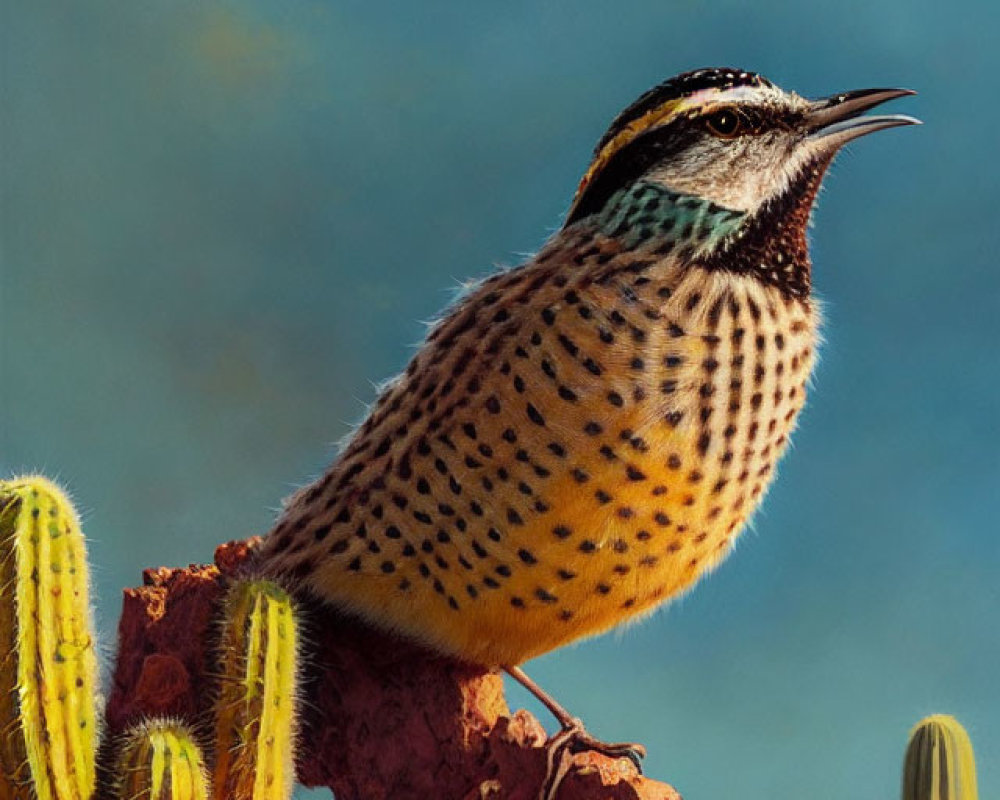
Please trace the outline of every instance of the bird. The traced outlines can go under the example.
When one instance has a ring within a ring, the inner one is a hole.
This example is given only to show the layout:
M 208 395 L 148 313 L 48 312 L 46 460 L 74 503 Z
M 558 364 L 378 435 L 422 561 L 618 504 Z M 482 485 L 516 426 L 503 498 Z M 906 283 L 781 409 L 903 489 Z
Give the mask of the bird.
M 323 476 L 292 494 L 257 553 L 258 565 L 335 608 L 460 660 L 506 671 L 536 695 L 560 721 L 562 743 L 639 760 L 641 745 L 603 743 L 524 673 L 521 664 L 548 651 L 641 617 L 687 591 L 725 558 L 766 493 L 805 401 L 818 343 L 820 316 L 812 285 L 807 229 L 820 185 L 835 155 L 847 143 L 870 132 L 919 123 L 909 116 L 863 113 L 912 90 L 867 88 L 809 100 L 742 68 L 705 68 L 677 75 L 644 93 L 614 119 L 598 143 L 560 228 L 522 265 L 497 271 L 472 286 L 437 320 L 401 375 L 387 384 Z

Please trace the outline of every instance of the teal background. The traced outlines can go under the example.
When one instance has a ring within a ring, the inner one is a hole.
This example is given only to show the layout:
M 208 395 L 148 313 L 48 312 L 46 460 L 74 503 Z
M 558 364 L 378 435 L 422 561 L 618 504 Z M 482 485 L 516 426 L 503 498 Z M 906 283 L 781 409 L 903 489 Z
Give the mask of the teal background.
M 958 714 L 977 745 L 983 798 L 1000 797 L 1000 473 L 998 412 L 1000 313 L 997 58 L 1000 12 L 996 3 L 881 2 L 565 2 L 449 3 L 183 0 L 73 4 L 42 0 L 2 0 L 0 206 L 0 474 L 39 469 L 67 484 L 84 512 L 103 647 L 110 660 L 122 587 L 138 583 L 142 567 L 210 560 L 215 542 L 267 530 L 282 495 L 321 471 L 382 380 L 403 368 L 427 321 L 451 298 L 458 281 L 535 250 L 560 221 L 595 142 L 617 110 L 670 74 L 704 65 L 743 65 L 807 95 L 886 84 L 913 87 L 922 94 L 892 108 L 924 118 L 925 126 L 879 134 L 850 147 L 828 178 L 812 233 L 817 287 L 826 303 L 826 341 L 811 400 L 775 488 L 732 558 L 688 597 L 638 626 L 543 657 L 529 671 L 602 736 L 646 742 L 648 774 L 674 783 L 686 798 L 895 798 L 906 731 L 924 713 Z

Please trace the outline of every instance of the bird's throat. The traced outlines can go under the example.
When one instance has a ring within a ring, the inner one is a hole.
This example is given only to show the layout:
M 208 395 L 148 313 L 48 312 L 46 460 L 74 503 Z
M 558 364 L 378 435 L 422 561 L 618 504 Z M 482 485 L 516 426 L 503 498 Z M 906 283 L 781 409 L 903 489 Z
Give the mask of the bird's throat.
M 603 234 L 620 240 L 628 249 L 649 248 L 665 253 L 674 252 L 691 257 L 706 256 L 739 230 L 747 217 L 743 212 L 725 208 L 701 197 L 676 192 L 661 184 L 649 181 L 640 180 L 612 196 L 602 211 L 596 217 L 596 223 Z
M 748 217 L 736 232 L 721 243 L 703 264 L 706 268 L 724 270 L 753 276 L 764 284 L 777 287 L 784 295 L 802 299 L 807 298 L 811 290 L 811 261 L 808 248 L 807 230 L 812 209 L 823 178 L 833 158 L 831 154 L 807 163 L 781 194 L 766 203 L 754 214 Z

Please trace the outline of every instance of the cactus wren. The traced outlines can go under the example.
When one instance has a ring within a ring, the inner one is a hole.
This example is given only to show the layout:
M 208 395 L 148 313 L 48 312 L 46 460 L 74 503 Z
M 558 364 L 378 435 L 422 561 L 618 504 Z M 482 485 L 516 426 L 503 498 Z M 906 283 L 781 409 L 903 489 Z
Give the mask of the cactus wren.
M 917 122 L 908 116 L 861 116 L 867 109 L 912 92 L 895 89 L 860 90 L 811 101 L 782 90 L 759 75 L 732 69 L 704 69 L 674 77 L 643 95 L 617 117 L 599 142 L 562 227 L 529 262 L 482 280 L 439 320 L 402 375 L 385 387 L 372 411 L 322 478 L 294 495 L 260 550 L 261 563 L 332 605 L 466 661 L 504 668 L 540 696 L 579 745 L 597 745 L 570 716 L 528 679 L 516 665 L 539 654 L 648 612 L 686 590 L 722 560 L 766 491 L 802 407 L 817 344 L 817 310 L 812 295 L 806 227 L 822 178 L 836 152 L 848 141 L 874 131 Z

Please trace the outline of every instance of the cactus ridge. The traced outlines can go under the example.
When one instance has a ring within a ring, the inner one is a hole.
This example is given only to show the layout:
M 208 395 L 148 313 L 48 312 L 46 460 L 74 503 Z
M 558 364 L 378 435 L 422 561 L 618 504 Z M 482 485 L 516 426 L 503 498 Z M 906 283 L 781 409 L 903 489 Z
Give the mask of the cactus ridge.
M 76 513 L 62 489 L 39 475 L 0 482 L 0 652 L 4 653 L 0 665 L 0 797 L 52 800 L 82 800 L 91 796 L 95 781 L 97 662 L 90 620 L 88 573 L 84 540 Z
M 977 800 L 978 792 L 974 753 L 970 738 L 964 728 L 954 717 L 947 715 L 932 715 L 920 721 L 911 732 L 904 762 L 902 800 Z
M 274 581 L 251 579 L 234 582 L 227 595 L 222 618 L 219 648 L 220 684 L 215 713 L 215 745 L 214 798 L 244 800 L 280 799 L 290 797 L 294 771 L 295 710 L 297 671 L 297 622 L 295 609 L 287 592 Z
M 114 795 L 117 800 L 208 800 L 208 791 L 203 755 L 194 735 L 188 727 L 181 723 L 170 719 L 155 719 L 137 725 L 125 736 L 119 752 L 118 765 Z

